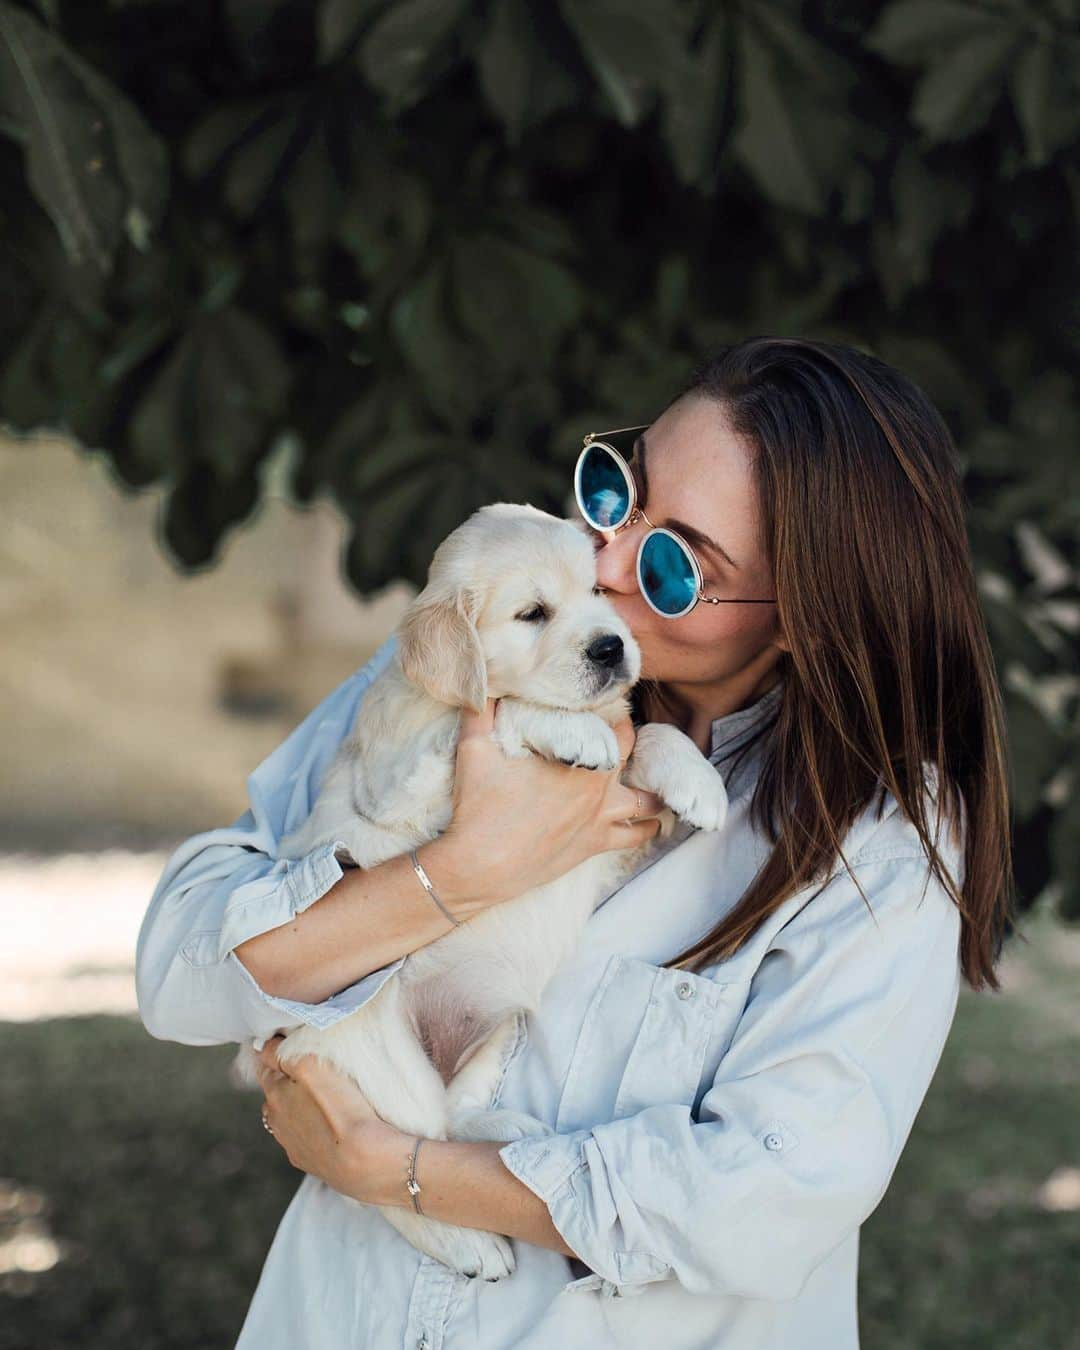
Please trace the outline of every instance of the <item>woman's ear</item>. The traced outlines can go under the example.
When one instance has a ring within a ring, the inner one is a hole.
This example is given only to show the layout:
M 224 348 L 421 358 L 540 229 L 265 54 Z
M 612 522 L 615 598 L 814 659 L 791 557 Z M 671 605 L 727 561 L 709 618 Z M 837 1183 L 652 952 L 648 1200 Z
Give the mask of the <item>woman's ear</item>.
M 410 682 L 425 690 L 436 701 L 455 707 L 467 707 L 477 712 L 484 711 L 487 695 L 486 662 L 475 623 L 476 597 L 472 591 L 459 589 L 451 593 L 432 592 L 429 586 L 413 599 L 398 629 L 398 653 L 403 673 Z

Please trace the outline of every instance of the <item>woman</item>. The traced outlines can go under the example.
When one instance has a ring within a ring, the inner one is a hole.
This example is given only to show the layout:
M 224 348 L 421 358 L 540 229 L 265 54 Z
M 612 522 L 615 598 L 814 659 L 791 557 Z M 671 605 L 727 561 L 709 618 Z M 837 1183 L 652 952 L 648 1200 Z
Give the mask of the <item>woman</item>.
M 497 1283 L 464 1277 L 413 1250 L 372 1206 L 414 1203 L 406 1182 L 418 1141 L 379 1120 L 352 1082 L 310 1057 L 280 1073 L 274 1033 L 304 1023 L 328 1025 L 369 999 L 409 953 L 450 929 L 406 857 L 343 873 L 330 844 L 297 862 L 273 861 L 275 838 L 304 814 L 367 686 L 391 656 L 394 638 L 323 703 L 249 779 L 252 808 L 232 827 L 192 838 L 170 859 L 142 927 L 136 966 L 141 1013 L 151 1034 L 195 1045 L 263 1037 L 264 1124 L 305 1177 L 277 1232 L 239 1340 L 241 1350 L 338 1345 L 439 1347 L 856 1347 L 858 1228 L 881 1200 L 942 1052 L 963 976 L 973 988 L 991 986 L 1012 901 L 1002 704 L 975 587 L 949 431 L 915 384 L 877 359 L 839 345 L 763 336 L 721 350 L 636 442 L 631 464 L 638 507 L 618 529 L 598 532 L 597 575 L 644 655 L 638 713 L 681 726 L 724 775 L 731 806 L 723 831 L 676 834 L 591 916 L 579 953 L 559 971 L 506 1057 L 495 1104 L 535 1116 L 548 1133 L 508 1143 L 425 1140 L 415 1155 L 416 1202 L 428 1216 L 514 1237 L 516 1272 Z M 441 903 L 459 920 L 561 874 L 586 857 L 654 834 L 656 808 L 608 775 L 539 760 L 505 761 L 490 738 L 492 703 L 462 721 L 451 827 L 418 852 Z M 635 568 L 640 540 L 657 525 L 688 540 L 702 572 L 701 602 L 673 620 L 646 603 Z M 618 731 L 624 761 L 635 736 L 628 720 Z

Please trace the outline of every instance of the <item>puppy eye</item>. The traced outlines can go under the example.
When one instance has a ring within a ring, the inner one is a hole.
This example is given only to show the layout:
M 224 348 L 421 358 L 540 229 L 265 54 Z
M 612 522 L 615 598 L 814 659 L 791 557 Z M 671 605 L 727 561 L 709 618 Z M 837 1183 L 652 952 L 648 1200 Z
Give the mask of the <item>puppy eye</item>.
M 546 617 L 547 612 L 544 606 L 537 604 L 530 609 L 516 616 L 518 620 L 526 622 L 538 622 Z

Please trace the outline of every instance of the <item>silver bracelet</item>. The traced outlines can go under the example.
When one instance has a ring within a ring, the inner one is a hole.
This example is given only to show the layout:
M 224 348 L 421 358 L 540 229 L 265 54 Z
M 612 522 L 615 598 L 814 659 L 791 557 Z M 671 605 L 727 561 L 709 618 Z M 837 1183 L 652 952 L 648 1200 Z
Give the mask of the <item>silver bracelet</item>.
M 409 851 L 412 865 L 420 881 L 436 904 L 448 919 L 456 926 L 460 926 L 461 921 L 454 916 L 439 899 L 427 874 L 418 858 L 416 848 Z
M 421 1191 L 420 1184 L 416 1179 L 415 1170 L 416 1158 L 421 1141 L 419 1136 L 415 1142 L 409 1166 L 409 1170 L 406 1182 L 406 1187 L 411 1196 L 415 1213 L 423 1215 L 417 1198 Z

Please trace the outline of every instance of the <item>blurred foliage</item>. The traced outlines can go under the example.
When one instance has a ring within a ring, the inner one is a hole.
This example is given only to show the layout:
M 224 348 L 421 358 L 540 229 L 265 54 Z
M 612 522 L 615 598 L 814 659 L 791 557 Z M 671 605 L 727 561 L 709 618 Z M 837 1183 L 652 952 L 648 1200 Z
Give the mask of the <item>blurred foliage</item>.
M 730 0 L 556 0 L 0 0 L 0 286 L 0 409 L 11 427 L 57 426 L 108 456 L 125 485 L 164 484 L 163 540 L 180 566 L 212 563 L 227 531 L 257 508 L 267 458 L 284 453 L 297 499 L 328 491 L 354 524 L 344 563 L 364 594 L 401 577 L 422 585 L 434 545 L 481 503 L 520 499 L 563 513 L 570 469 L 584 430 L 648 420 L 715 345 L 759 333 L 812 335 L 869 348 L 918 379 L 949 421 L 962 454 L 972 539 L 1010 719 L 1018 883 L 1028 901 L 1056 878 L 1065 912 L 1080 916 L 1080 760 L 1076 543 L 1080 513 L 1077 218 L 1080 207 L 1080 0 Z
M 5 1090 L 0 1095 L 0 1200 L 15 1187 L 39 1202 L 34 1218 L 60 1249 L 56 1265 L 10 1259 L 0 1273 L 0 1350 L 223 1350 L 236 1340 L 276 1226 L 302 1178 L 258 1121 L 261 1093 L 237 1093 L 226 1079 L 236 1046 L 190 1047 L 151 1039 L 136 1018 L 96 1016 L 0 1025 Z M 1080 1350 L 1080 1293 L 1075 1276 L 1080 1250 L 1080 1210 L 1068 1185 L 1056 1204 L 1047 1182 L 1075 1167 L 1080 1081 L 1080 991 L 1075 976 L 1079 934 L 1064 929 L 1040 908 L 1021 925 L 1028 942 L 1010 944 L 1008 997 L 978 995 L 963 987 L 952 1033 L 891 1185 L 860 1234 L 859 1309 L 863 1350 Z M 0 1242 L 19 1216 L 0 1205 Z

